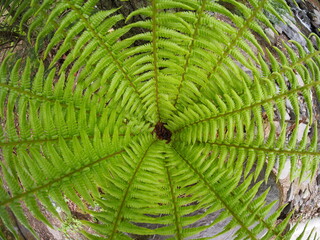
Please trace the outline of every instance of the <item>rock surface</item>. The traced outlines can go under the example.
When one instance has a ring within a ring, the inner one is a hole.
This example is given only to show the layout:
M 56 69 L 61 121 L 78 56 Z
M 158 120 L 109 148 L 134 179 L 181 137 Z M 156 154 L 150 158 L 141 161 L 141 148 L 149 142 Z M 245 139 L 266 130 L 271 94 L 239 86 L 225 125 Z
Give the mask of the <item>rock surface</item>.
M 294 234 L 291 239 L 291 240 L 295 240 L 298 239 L 299 236 L 304 230 L 306 226 L 306 233 L 305 231 L 306 236 L 310 234 L 311 234 L 312 230 L 313 232 L 312 236 L 310 239 L 313 239 L 317 233 L 317 236 L 320 236 L 320 218 L 313 218 L 307 225 L 306 222 L 305 222 L 298 224 L 298 226 Z M 306 240 L 308 239 L 307 237 L 303 237 L 303 238 L 299 240 Z

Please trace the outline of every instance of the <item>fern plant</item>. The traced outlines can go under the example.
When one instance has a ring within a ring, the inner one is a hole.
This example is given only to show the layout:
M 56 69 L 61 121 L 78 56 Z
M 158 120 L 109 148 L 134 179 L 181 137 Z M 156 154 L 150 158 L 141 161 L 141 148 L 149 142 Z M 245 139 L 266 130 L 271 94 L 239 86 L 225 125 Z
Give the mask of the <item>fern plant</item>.
M 275 30 L 265 14 L 271 14 L 282 20 L 269 0 L 238 1 L 234 0 L 150 0 L 147 6 L 132 12 L 126 19 L 114 9 L 101 11 L 96 8 L 97 0 L 81 0 L 45 1 L 26 0 L 22 1 L 4 1 L 8 23 L 19 23 L 20 29 L 30 41 L 30 55 L 21 57 L 18 53 L 7 53 L 0 70 L 1 157 L 0 168 L 0 218 L 5 227 L 17 237 L 11 215 L 36 235 L 24 213 L 27 209 L 35 217 L 51 227 L 51 222 L 43 214 L 43 209 L 60 219 L 56 206 L 60 207 L 67 216 L 72 216 L 67 202 L 72 202 L 85 213 L 89 213 L 95 220 L 82 222 L 84 227 L 81 233 L 89 239 L 129 239 L 134 235 L 164 235 L 171 239 L 187 239 L 225 219 L 230 219 L 223 232 L 235 229 L 234 239 L 289 239 L 294 230 L 285 231 L 291 214 L 281 222 L 277 220 L 284 206 L 272 214 L 267 215 L 275 203 L 266 204 L 267 191 L 258 196 L 260 182 L 256 180 L 261 173 L 267 182 L 272 171 L 276 168 L 279 176 L 287 161 L 291 162 L 290 179 L 304 179 L 314 177 L 319 163 L 319 154 L 316 111 L 320 92 L 319 57 L 319 37 L 316 46 L 306 37 L 307 48 L 295 42 L 283 43 L 283 49 L 263 47 L 261 38 L 269 42 L 264 30 L 265 26 Z M 220 214 L 207 225 L 199 226 L 192 225 L 215 211 Z M 143 16 L 143 20 L 115 28 L 116 24 L 138 15 Z M 307 116 L 307 125 L 301 139 L 297 137 L 303 116 Z M 143 29 L 142 33 L 129 36 L 126 34 L 136 28 Z M 283 0 L 274 1 L 291 11 Z M 289 108 L 294 122 L 287 121 Z M 238 10 L 233 13 L 225 3 Z

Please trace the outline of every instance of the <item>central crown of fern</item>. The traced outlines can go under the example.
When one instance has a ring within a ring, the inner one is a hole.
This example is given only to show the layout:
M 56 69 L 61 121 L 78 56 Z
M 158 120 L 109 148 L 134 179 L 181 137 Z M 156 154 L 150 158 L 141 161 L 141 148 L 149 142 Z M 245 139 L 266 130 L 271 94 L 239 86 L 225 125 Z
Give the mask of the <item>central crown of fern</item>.
M 19 23 L 22 33 L 27 25 L 25 36 L 30 42 L 30 57 L 19 57 L 10 53 L 1 64 L 0 75 L 1 160 L 0 165 L 0 218 L 8 230 L 16 234 L 11 214 L 36 235 L 24 213 L 27 208 L 33 216 L 52 226 L 40 209 L 44 209 L 60 219 L 55 206 L 60 207 L 67 216 L 72 216 L 67 202 L 73 201 L 82 211 L 95 216 L 95 221 L 82 223 L 92 229 L 81 233 L 90 239 L 130 239 L 131 234 L 144 235 L 164 235 L 172 239 L 183 239 L 195 235 L 225 219 L 230 219 L 224 230 L 236 229 L 234 237 L 238 239 L 289 239 L 291 232 L 284 233 L 290 216 L 280 223 L 276 220 L 283 207 L 267 217 L 274 203 L 265 204 L 267 192 L 257 197 L 260 182 L 255 181 L 262 172 L 266 182 L 276 165 L 280 174 L 287 161 L 291 161 L 291 179 L 313 177 L 319 162 L 316 110 L 320 91 L 319 50 L 307 39 L 307 48 L 295 42 L 283 44 L 283 49 L 263 47 L 262 42 L 269 42 L 264 30 L 267 26 L 275 31 L 265 14 L 281 18 L 271 3 L 277 2 L 286 6 L 284 1 L 252 0 L 245 1 L 225 0 L 221 1 L 201 0 L 151 0 L 147 6 L 131 13 L 127 19 L 140 15 L 145 19 L 119 27 L 114 26 L 125 19 L 116 10 L 97 11 L 96 0 L 33 1 L 6 1 L 8 10 L 16 8 L 16 12 L 5 19 L 11 23 Z M 214 212 L 220 212 L 208 225 L 193 224 Z M 308 119 L 303 135 L 298 139 L 299 127 L 303 113 Z M 287 121 L 288 109 L 292 110 L 293 122 Z M 229 11 L 225 2 L 236 9 L 236 13 Z M 128 35 L 137 28 L 142 29 L 141 33 Z

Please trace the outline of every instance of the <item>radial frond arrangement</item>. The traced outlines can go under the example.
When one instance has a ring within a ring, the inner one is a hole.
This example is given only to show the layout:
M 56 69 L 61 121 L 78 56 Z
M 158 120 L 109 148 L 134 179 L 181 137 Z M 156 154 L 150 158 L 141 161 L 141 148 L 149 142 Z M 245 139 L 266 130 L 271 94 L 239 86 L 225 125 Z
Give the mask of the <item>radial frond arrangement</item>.
M 283 43 L 283 49 L 272 47 L 264 30 L 267 26 L 275 31 L 267 16 L 272 15 L 282 21 L 274 7 L 274 1 L 290 11 L 284 0 L 213 1 L 209 0 L 150 0 L 146 6 L 135 10 L 125 17 L 120 14 L 118 9 L 98 10 L 96 0 L 30 1 L 6 1 L 1 1 L 1 11 L 8 13 L 4 19 L 9 24 L 17 23 L 29 47 L 27 57 L 17 53 L 7 53 L 0 67 L 0 223 L 6 230 L 0 228 L 0 237 L 4 238 L 4 232 L 9 231 L 18 239 L 13 216 L 37 237 L 37 231 L 31 227 L 25 211 L 53 228 L 44 211 L 63 221 L 66 215 L 71 218 L 70 201 L 84 213 L 93 217 L 91 221 L 82 221 L 82 234 L 89 239 L 131 239 L 138 235 L 161 235 L 169 239 L 187 239 L 215 226 L 222 221 L 229 220 L 220 234 L 233 230 L 235 239 L 289 239 L 295 229 L 287 230 L 290 214 L 281 222 L 278 218 L 284 206 L 269 214 L 276 203 L 266 203 L 267 190 L 261 194 L 259 190 L 262 182 L 257 180 L 261 175 L 267 183 L 271 173 L 276 171 L 278 178 L 287 162 L 291 163 L 290 180 L 312 178 L 318 169 L 320 155 L 318 140 L 320 77 L 319 38 L 315 35 L 316 45 L 306 38 L 307 48 L 295 42 Z M 210 218 L 212 213 L 216 213 L 207 225 L 198 223 L 205 218 Z M 130 19 L 138 15 L 144 20 L 124 24 Z M 303 136 L 299 136 L 302 122 L 305 126 Z M 57 212 L 58 206 L 64 213 Z

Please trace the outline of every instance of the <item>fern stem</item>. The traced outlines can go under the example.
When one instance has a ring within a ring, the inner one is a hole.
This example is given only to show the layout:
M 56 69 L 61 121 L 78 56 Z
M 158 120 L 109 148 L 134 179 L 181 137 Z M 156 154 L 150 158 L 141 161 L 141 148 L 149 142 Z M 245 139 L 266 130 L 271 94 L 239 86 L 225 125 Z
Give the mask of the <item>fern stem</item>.
M 87 18 L 83 16 L 82 12 L 75 6 L 69 1 L 68 0 L 69 5 L 72 10 L 76 12 L 79 17 L 84 23 L 90 32 L 99 42 L 100 46 L 102 46 L 111 57 L 114 62 L 119 70 L 121 71 L 124 77 L 133 89 L 140 99 L 140 94 L 138 90 L 134 84 L 133 83 L 131 77 L 128 72 L 123 65 L 117 58 L 115 54 L 109 45 L 109 44 L 104 41 L 96 30 L 91 25 Z
M 260 216 L 256 209 L 254 209 L 253 205 L 249 204 L 247 209 L 253 216 L 254 214 L 255 219 L 263 224 L 268 230 L 268 231 L 272 231 L 274 236 L 278 236 L 282 233 L 281 232 L 276 230 L 276 226 L 278 225 L 273 225 L 272 223 L 268 222 L 265 218 Z M 234 145 L 228 144 L 217 144 L 213 143 L 212 144 L 224 146 L 231 147 Z M 239 202 L 244 205 L 246 204 L 246 201 L 241 198 L 239 198 Z M 249 150 L 252 149 L 260 151 L 259 150 L 261 149 L 257 148 L 243 147 Z M 234 193 L 232 192 L 231 191 L 230 195 L 236 197 Z M 289 154 L 295 151 L 285 151 Z M 241 147 L 242 149 L 242 146 Z
M 39 143 L 42 144 L 40 143 L 54 142 L 59 140 L 59 138 L 54 138 L 50 139 L 41 139 L 29 140 L 25 140 L 10 142 L 0 142 L 0 147 L 13 146 L 21 145 L 25 144 L 27 145 L 31 145 Z M 80 137 L 78 136 L 74 136 L 72 137 L 64 138 L 64 140 L 72 140 L 73 137 Z
M 194 122 L 186 125 L 178 129 L 173 132 L 174 133 L 181 131 L 182 129 L 186 127 L 213 119 L 217 119 L 218 118 L 223 117 L 247 110 L 248 110 L 257 106 L 260 105 L 286 97 L 287 97 L 291 94 L 294 94 L 310 87 L 310 88 L 320 84 L 320 81 L 314 81 L 314 82 L 301 86 L 303 87 L 292 89 L 290 90 L 285 93 L 277 95 L 277 96 L 270 98 L 264 100 L 246 107 L 212 117 L 197 121 Z M 318 56 L 320 53 L 320 49 L 309 54 L 303 58 L 299 58 L 298 61 L 297 61 L 293 63 L 288 66 L 283 66 L 281 70 L 277 72 L 273 72 L 269 74 L 270 75 L 266 77 L 271 80 L 275 78 L 280 74 L 283 74 L 291 69 L 293 69 L 311 59 L 314 57 Z
M 67 107 L 68 105 L 69 104 L 63 103 L 63 100 L 51 98 L 46 97 L 35 94 L 30 91 L 26 91 L 21 89 L 17 87 L 12 86 L 2 83 L 0 83 L 0 87 L 2 87 L 10 90 L 27 97 L 30 98 L 36 99 L 42 101 L 50 102 L 52 103 L 59 102 L 62 106 Z M 80 108 L 75 106 L 76 109 L 77 107 L 78 111 Z
M 116 152 L 105 157 L 99 159 L 83 166 L 79 168 L 51 181 L 43 185 L 39 186 L 35 188 L 24 192 L 5 200 L 1 202 L 0 201 L 0 206 L 8 205 L 9 204 L 19 199 L 21 199 L 31 194 L 37 193 L 38 192 L 44 189 L 49 188 L 54 184 L 60 182 L 64 179 L 67 179 L 71 177 L 75 174 L 80 172 L 88 168 L 90 168 L 94 166 L 96 164 L 100 163 L 100 162 L 125 152 L 125 150 L 121 150 L 117 152 Z
M 61 138 L 68 141 L 68 140 L 72 140 L 74 137 L 79 138 L 80 138 L 80 134 L 79 134 L 76 134 L 71 137 L 65 137 L 60 136 L 56 138 L 48 139 L 40 139 L 28 140 L 24 140 L 9 142 L 0 142 L 0 147 L 13 146 L 24 145 L 24 144 L 28 145 L 39 144 L 50 142 L 55 142 L 59 140 Z M 89 134 L 88 138 L 91 139 L 95 136 L 92 135 L 94 134 L 90 135 Z M 126 135 L 124 134 L 119 134 L 118 136 L 124 137 Z M 137 135 L 133 134 L 130 134 L 131 137 L 135 137 Z M 77 132 L 79 133 L 81 131 Z
M 125 206 L 126 201 L 130 190 L 135 179 L 139 170 L 140 170 L 142 164 L 150 148 L 155 142 L 154 140 L 146 149 L 143 155 L 137 165 L 128 183 L 127 182 L 127 187 L 124 192 L 120 205 L 117 210 L 117 214 L 115 218 L 115 222 L 114 222 L 112 231 L 108 240 L 112 240 L 115 238 L 118 226 L 121 220 L 121 218 L 122 212 Z
M 75 110 L 80 111 L 81 109 L 81 107 L 77 105 L 73 105 L 74 103 L 74 101 L 70 101 L 70 99 L 68 102 L 63 99 L 51 98 L 32 93 L 31 91 L 27 91 L 20 89 L 20 88 L 8 85 L 9 84 L 0 83 L 0 87 L 2 87 L 10 90 L 11 91 L 15 92 L 28 98 L 38 100 L 42 103 L 43 102 L 49 102 L 53 104 L 57 102 L 62 106 L 67 108 L 69 106 L 73 106 Z M 86 109 L 85 111 L 90 114 L 90 110 L 87 105 L 86 107 L 85 105 Z M 97 117 L 99 117 L 103 114 L 101 112 L 97 112 Z
M 212 193 L 216 198 L 216 199 L 220 201 L 221 203 L 225 208 L 233 217 L 239 224 L 242 228 L 243 229 L 247 232 L 251 239 L 255 240 L 259 240 L 256 237 L 249 229 L 245 224 L 242 217 L 233 209 L 229 205 L 225 200 L 215 189 L 210 183 L 194 166 L 186 159 L 173 147 L 172 146 L 173 149 L 177 154 L 188 166 L 201 180 Z
M 190 126 L 204 122 L 209 121 L 214 119 L 223 118 L 227 116 L 236 114 L 244 111 L 253 109 L 255 107 L 271 102 L 273 102 L 279 99 L 288 97 L 292 94 L 295 94 L 304 90 L 315 86 L 319 84 L 320 84 L 320 81 L 316 81 L 311 83 L 310 83 L 298 88 L 292 89 L 287 91 L 287 92 L 268 98 L 256 103 L 250 105 L 246 107 L 227 112 L 210 117 L 199 120 L 181 127 L 173 132 L 174 133 L 180 132 L 183 129 Z
M 218 68 L 224 61 L 228 56 L 234 47 L 236 47 L 238 42 L 242 37 L 245 32 L 249 27 L 250 23 L 254 20 L 258 13 L 262 10 L 264 6 L 268 1 L 269 0 L 262 0 L 258 6 L 251 11 L 253 11 L 249 18 L 247 19 L 246 20 L 242 27 L 237 31 L 237 35 L 231 40 L 230 39 L 230 44 L 226 47 L 222 55 L 220 55 L 218 59 L 211 72 L 208 73 L 206 80 L 209 82 L 211 78 L 214 74 Z M 200 93 L 203 88 L 201 86 Z
M 232 147 L 239 149 L 254 150 L 256 153 L 256 151 L 260 151 L 272 153 L 276 153 L 290 155 L 297 155 L 302 156 L 300 155 L 313 156 L 320 156 L 320 152 L 312 152 L 302 151 L 292 150 L 288 150 L 280 149 L 282 150 L 263 148 L 264 147 L 247 146 L 243 146 L 230 143 L 215 143 L 207 142 L 209 143 L 205 143 L 205 144 L 221 146 L 224 146 L 229 148 Z
M 157 44 L 157 17 L 156 19 L 157 13 L 156 0 L 152 0 L 152 39 L 153 59 L 154 76 L 155 84 L 155 88 L 156 106 L 158 118 L 156 122 L 161 121 L 161 117 L 159 105 L 159 91 L 158 80 L 159 76 L 158 65 L 158 56 L 157 51 L 158 53 Z
M 191 42 L 188 47 L 188 53 L 186 57 L 184 66 L 183 67 L 183 72 L 181 78 L 181 80 L 178 87 L 178 92 L 176 97 L 174 100 L 173 106 L 175 107 L 177 103 L 180 96 L 182 85 L 186 78 L 187 71 L 189 66 L 190 58 L 192 54 L 195 42 L 196 39 L 198 35 L 199 29 L 201 23 L 201 19 L 205 10 L 205 5 L 206 7 L 207 0 L 202 0 L 202 4 L 200 10 L 198 11 L 197 12 L 198 17 L 196 22 L 194 26 L 194 31 L 193 33 Z
M 277 75 L 278 73 L 282 74 L 289 70 L 289 69 L 293 69 L 307 61 L 320 54 L 320 50 L 317 50 L 307 55 L 303 58 L 299 58 L 298 61 L 295 62 L 290 64 L 290 65 L 286 67 L 282 67 L 282 69 L 281 70 L 277 72 L 273 72 L 268 76 L 270 79 L 274 79 Z
M 268 222 L 265 218 L 260 216 L 256 209 L 254 209 L 253 205 L 249 204 L 247 207 L 247 209 L 253 216 L 254 214 L 255 219 L 264 225 L 268 230 L 268 231 L 272 231 L 274 236 L 277 236 L 282 233 L 280 232 L 275 229 L 277 225 L 273 225 L 272 223 Z M 192 166 L 182 155 L 178 153 L 176 149 L 173 148 L 184 161 L 191 167 L 193 171 L 197 173 L 197 175 L 201 176 L 203 180 L 204 179 L 205 179 L 203 175 L 198 171 L 194 168 L 192 168 Z M 247 203 L 246 201 L 241 198 L 238 199 L 241 205 L 246 205 Z M 232 192 L 231 191 L 230 195 L 236 198 L 238 197 Z M 207 180 L 206 182 L 205 182 L 209 187 L 209 183 Z M 221 199 L 223 199 L 222 197 Z
M 179 220 L 180 218 L 178 213 L 179 213 L 176 196 L 175 195 L 174 187 L 170 172 L 168 167 L 166 167 L 166 169 L 168 180 L 169 185 L 170 189 L 171 197 L 173 205 L 174 216 L 174 220 L 176 229 L 176 238 L 179 240 L 183 239 L 181 231 L 182 231 L 181 226 L 180 222 L 179 224 Z

